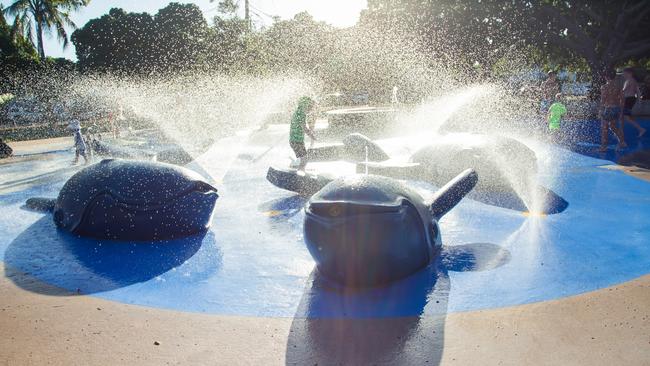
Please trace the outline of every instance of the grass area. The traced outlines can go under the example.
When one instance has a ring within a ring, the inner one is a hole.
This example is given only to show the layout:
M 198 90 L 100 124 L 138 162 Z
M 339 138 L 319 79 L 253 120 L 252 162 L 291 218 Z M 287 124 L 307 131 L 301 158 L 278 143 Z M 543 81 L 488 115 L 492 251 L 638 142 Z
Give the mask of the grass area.
M 5 142 L 16 141 L 23 141 L 41 139 L 52 138 L 72 135 L 72 131 L 67 129 L 68 123 L 62 123 L 52 124 L 46 123 L 41 123 L 24 126 L 6 127 L 0 127 L 0 136 Z M 134 119 L 129 121 L 130 127 L 134 129 L 146 129 L 155 128 L 155 125 L 149 121 L 145 120 Z M 98 124 L 92 125 L 94 133 L 104 133 L 109 132 L 108 124 Z M 86 134 L 89 126 L 82 122 L 82 133 Z
M 66 128 L 68 124 L 49 125 L 51 124 L 37 124 L 39 125 L 20 126 L 14 127 L 0 128 L 0 136 L 5 142 L 16 141 L 20 141 L 42 139 L 66 136 L 71 135 L 71 131 Z

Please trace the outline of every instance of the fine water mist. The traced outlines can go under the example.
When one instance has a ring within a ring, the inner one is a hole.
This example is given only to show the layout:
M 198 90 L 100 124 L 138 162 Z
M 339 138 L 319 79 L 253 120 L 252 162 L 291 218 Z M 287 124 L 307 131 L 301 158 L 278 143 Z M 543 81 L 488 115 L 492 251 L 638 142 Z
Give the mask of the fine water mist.
M 217 139 L 233 135 L 238 131 L 257 128 L 270 113 L 288 111 L 293 105 L 293 101 L 305 93 L 311 93 L 309 82 L 304 79 L 278 76 L 265 78 L 244 76 L 201 75 L 135 80 L 107 77 L 83 78 L 73 85 L 74 94 L 84 97 L 92 95 L 97 102 L 109 107 L 122 108 L 131 118 L 147 120 L 162 130 L 164 134 L 189 151 L 203 150 Z
M 534 126 L 544 123 L 541 117 L 535 120 L 535 112 L 523 101 L 521 96 L 511 93 L 503 86 L 493 83 L 486 83 L 445 91 L 437 90 L 436 94 L 429 97 L 416 106 L 408 110 L 403 110 L 397 117 L 393 135 L 400 137 L 385 139 L 392 156 L 403 160 L 424 147 L 438 143 L 460 145 L 468 149 L 481 144 L 484 137 L 501 142 L 498 146 L 487 150 L 487 157 L 494 171 L 484 170 L 479 174 L 482 187 L 494 188 L 500 184 L 494 181 L 505 179 L 530 212 L 539 212 L 543 210 L 545 197 L 538 190 L 538 173 L 544 174 L 551 182 L 555 180 L 551 167 L 545 164 L 538 164 L 541 158 L 548 160 L 552 150 L 546 147 L 544 136 L 538 133 Z M 447 167 L 455 172 L 460 172 L 469 167 L 461 164 L 463 166 Z M 482 167 L 473 167 L 478 170 Z
M 180 146 L 194 159 L 193 166 L 205 175 L 217 181 L 224 175 L 243 143 L 243 139 L 253 130 L 258 128 L 273 114 L 287 115 L 300 95 L 312 95 L 315 83 L 307 78 L 276 76 L 263 77 L 199 74 L 190 76 L 179 76 L 167 78 L 132 79 L 107 76 L 81 78 L 71 86 L 72 94 L 87 104 L 91 99 L 95 110 L 107 109 L 127 121 L 143 121 L 162 134 L 162 138 Z

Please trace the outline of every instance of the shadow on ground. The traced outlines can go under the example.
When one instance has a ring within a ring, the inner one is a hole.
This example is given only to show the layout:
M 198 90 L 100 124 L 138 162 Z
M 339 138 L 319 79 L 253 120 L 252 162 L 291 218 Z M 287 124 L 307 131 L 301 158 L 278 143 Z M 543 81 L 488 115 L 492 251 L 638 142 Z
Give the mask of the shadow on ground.
M 561 144 L 573 151 L 586 156 L 604 160 L 608 160 L 621 165 L 636 166 L 650 168 L 650 132 L 641 137 L 638 136 L 638 131 L 628 123 L 625 124 L 624 132 L 628 148 L 620 150 L 616 149 L 617 139 L 610 130 L 608 135 L 609 145 L 605 151 L 600 151 L 600 121 L 591 120 L 593 121 L 579 121 L 575 125 L 582 126 L 581 128 L 573 127 L 570 138 Z M 643 127 L 650 131 L 650 124 L 650 120 L 646 118 L 637 118 L 637 122 Z
M 437 260 L 426 268 L 407 278 L 383 287 L 357 289 L 340 287 L 323 276 L 315 269 L 311 274 L 292 324 L 286 350 L 286 365 L 373 365 L 377 364 L 396 365 L 434 365 L 440 363 L 444 342 L 444 330 L 450 287 L 448 271 L 480 271 L 493 269 L 502 266 L 510 260 L 510 252 L 494 244 L 476 243 L 445 248 Z
M 23 232 L 10 244 L 5 253 L 5 275 L 20 287 L 30 291 L 52 295 L 65 294 L 48 286 L 38 286 L 35 280 L 67 290 L 74 294 L 91 294 L 113 290 L 153 279 L 172 269 L 180 266 L 196 254 L 203 245 L 214 244 L 215 238 L 211 232 L 183 239 L 150 243 L 138 243 L 103 241 L 79 237 L 57 229 L 54 224 L 51 217 L 47 215 L 36 222 Z M 210 266 L 201 267 L 216 270 L 220 264 L 220 257 L 215 261 L 213 256 Z

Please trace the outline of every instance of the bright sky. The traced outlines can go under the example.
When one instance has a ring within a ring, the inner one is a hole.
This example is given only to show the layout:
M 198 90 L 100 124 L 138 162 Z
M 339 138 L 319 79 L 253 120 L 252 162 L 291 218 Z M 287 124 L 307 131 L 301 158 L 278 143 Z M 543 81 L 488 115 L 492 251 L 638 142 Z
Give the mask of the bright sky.
M 360 12 L 367 7 L 367 0 L 250 0 L 253 21 L 257 24 L 268 25 L 272 23 L 269 15 L 277 15 L 284 19 L 292 18 L 296 14 L 303 11 L 309 12 L 315 19 L 326 22 L 337 27 L 348 27 L 353 25 L 357 22 Z M 111 8 L 118 7 L 131 12 L 147 12 L 152 13 L 174 1 L 164 0 L 91 0 L 91 4 L 71 17 L 78 27 L 82 27 L 88 20 L 99 17 L 108 12 Z M 70 44 L 69 48 L 64 51 L 61 45 L 55 38 L 45 35 L 45 51 L 48 56 L 76 59 L 74 45 Z M 195 3 L 202 9 L 207 19 L 211 20 L 215 14 L 218 1 L 210 2 L 210 0 L 178 0 L 174 2 L 185 3 Z M 14 2 L 10 0 L 0 0 L 0 4 L 5 7 Z M 243 16 L 243 6 L 244 0 L 240 0 L 240 11 Z

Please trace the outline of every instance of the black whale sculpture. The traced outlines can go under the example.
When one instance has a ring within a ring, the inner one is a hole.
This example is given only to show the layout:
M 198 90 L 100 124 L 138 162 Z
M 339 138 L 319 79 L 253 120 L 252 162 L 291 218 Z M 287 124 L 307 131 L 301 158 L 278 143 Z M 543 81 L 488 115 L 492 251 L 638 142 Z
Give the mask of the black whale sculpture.
M 175 165 L 154 162 L 113 159 L 107 159 L 79 171 L 66 182 L 56 199 L 30 198 L 26 204 L 29 208 L 52 211 L 55 224 L 60 228 L 78 235 L 104 239 L 138 241 L 166 240 L 187 236 L 204 231 L 209 227 L 216 201 L 218 197 L 217 190 L 195 172 Z
M 372 175 L 356 175 L 335 179 L 311 197 L 305 208 L 304 231 L 305 242 L 320 271 L 327 277 L 347 286 L 371 286 L 394 281 L 412 274 L 429 264 L 437 255 L 442 245 L 438 220 L 458 203 L 477 183 L 478 175 L 469 168 L 441 188 L 430 201 L 425 201 L 419 194 L 396 179 Z

